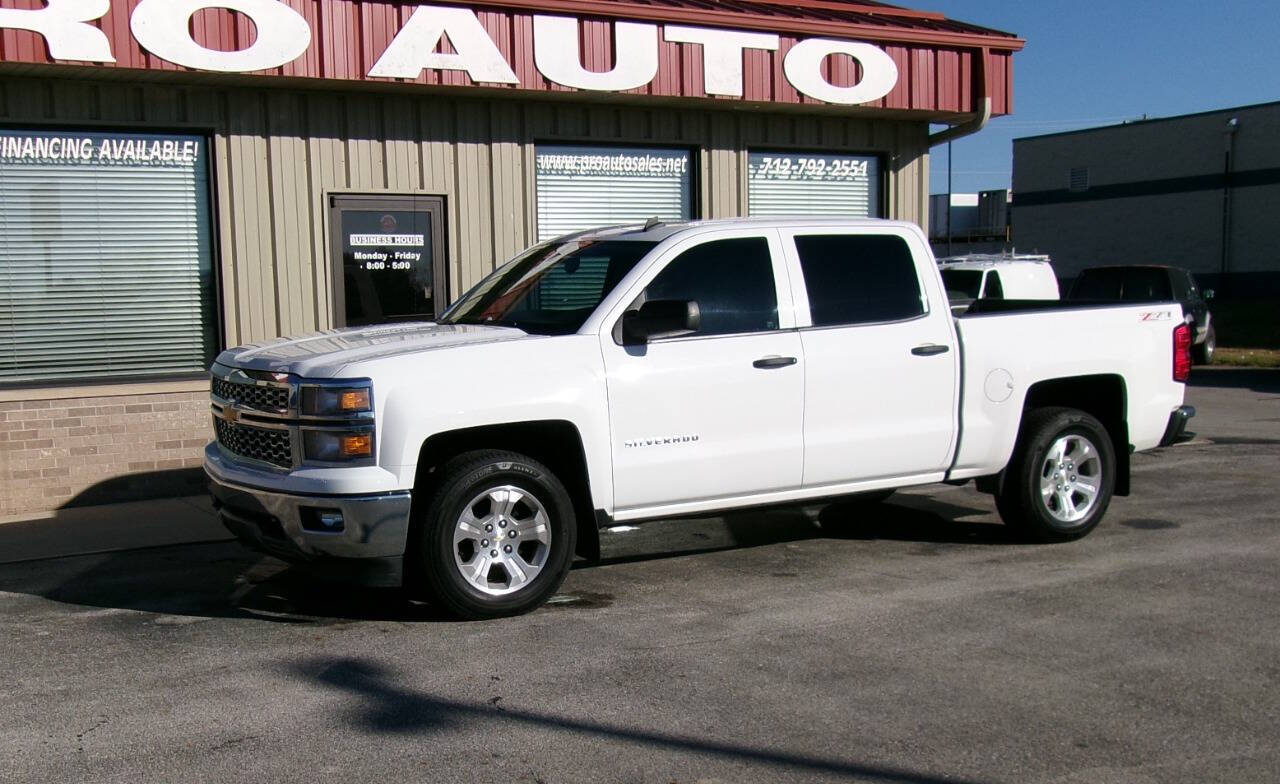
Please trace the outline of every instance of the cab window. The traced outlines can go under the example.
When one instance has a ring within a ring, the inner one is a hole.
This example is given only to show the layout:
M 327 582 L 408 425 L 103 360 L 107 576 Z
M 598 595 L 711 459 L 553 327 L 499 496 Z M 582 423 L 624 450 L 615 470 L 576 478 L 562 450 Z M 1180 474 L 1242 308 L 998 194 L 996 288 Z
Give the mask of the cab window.
M 717 335 L 759 332 L 779 329 L 777 293 L 768 241 L 763 236 L 710 241 L 686 251 L 675 259 L 648 285 L 640 302 L 658 300 L 691 300 L 697 302 L 701 315 L 701 326 L 697 335 Z

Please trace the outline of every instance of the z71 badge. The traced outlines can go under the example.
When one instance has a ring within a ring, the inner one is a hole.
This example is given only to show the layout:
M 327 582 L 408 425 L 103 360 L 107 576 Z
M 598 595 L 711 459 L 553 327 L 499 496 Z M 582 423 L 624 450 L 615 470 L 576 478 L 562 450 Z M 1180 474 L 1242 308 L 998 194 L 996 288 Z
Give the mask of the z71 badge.
M 1157 312 L 1146 312 L 1140 313 L 1140 321 L 1146 322 L 1151 321 L 1163 321 L 1170 320 L 1172 316 L 1169 311 L 1161 311 Z

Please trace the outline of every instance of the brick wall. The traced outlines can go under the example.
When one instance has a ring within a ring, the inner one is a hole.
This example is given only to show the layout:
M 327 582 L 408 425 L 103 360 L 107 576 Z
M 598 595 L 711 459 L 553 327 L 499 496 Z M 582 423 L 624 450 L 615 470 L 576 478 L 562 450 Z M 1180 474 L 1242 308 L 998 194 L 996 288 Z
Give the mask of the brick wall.
M 207 390 L 43 400 L 0 401 L 0 517 L 74 506 L 201 492 L 203 485 L 200 467 L 203 448 L 212 439 Z

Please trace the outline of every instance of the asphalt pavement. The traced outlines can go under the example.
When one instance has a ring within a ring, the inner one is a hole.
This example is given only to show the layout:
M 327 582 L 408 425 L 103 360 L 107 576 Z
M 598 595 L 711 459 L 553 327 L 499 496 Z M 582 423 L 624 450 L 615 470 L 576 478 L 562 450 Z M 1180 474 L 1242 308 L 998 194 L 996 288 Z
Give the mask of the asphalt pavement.
M 725 782 L 1069 782 L 1076 784 L 1280 781 L 1280 521 L 1274 498 L 1280 466 L 1280 371 L 1197 369 L 1187 399 L 1198 408 L 1195 442 L 1135 457 L 1133 496 L 1115 500 L 1101 527 L 1082 542 L 1048 547 L 1018 543 L 999 525 L 990 499 L 969 487 L 913 489 L 861 514 L 842 507 L 763 511 L 721 518 L 659 522 L 608 537 L 603 565 L 576 568 L 550 606 L 524 617 L 484 623 L 453 623 L 398 593 L 326 585 L 223 540 L 206 505 L 197 498 L 91 510 L 0 526 L 0 782 Z

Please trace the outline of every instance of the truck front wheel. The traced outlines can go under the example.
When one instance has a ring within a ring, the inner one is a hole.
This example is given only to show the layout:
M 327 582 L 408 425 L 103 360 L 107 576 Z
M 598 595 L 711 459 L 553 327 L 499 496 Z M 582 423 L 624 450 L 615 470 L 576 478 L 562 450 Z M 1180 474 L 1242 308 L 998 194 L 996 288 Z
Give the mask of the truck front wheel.
M 546 466 L 524 455 L 502 451 L 480 451 L 463 454 L 444 465 L 411 547 L 418 560 L 419 583 L 425 590 L 427 599 L 451 614 L 465 619 L 486 619 L 528 612 L 544 603 L 559 588 L 568 573 L 575 545 L 576 527 L 571 500 L 562 483 Z
M 1088 534 L 1101 520 L 1111 499 L 1115 483 L 1116 465 L 1113 446 L 1104 426 L 1090 414 L 1076 409 L 1053 407 L 1030 410 L 1025 414 L 1017 445 L 1005 472 L 1000 490 L 996 495 L 996 504 L 1002 520 L 1037 541 L 1060 542 L 1078 539 Z

